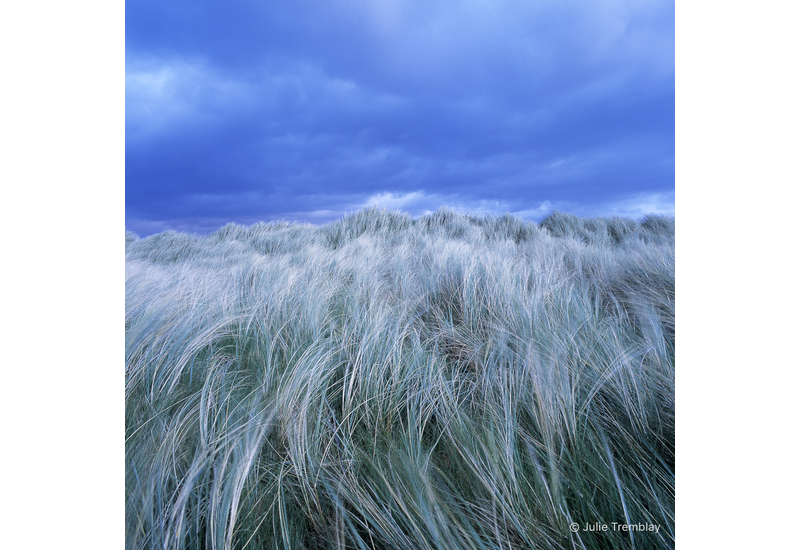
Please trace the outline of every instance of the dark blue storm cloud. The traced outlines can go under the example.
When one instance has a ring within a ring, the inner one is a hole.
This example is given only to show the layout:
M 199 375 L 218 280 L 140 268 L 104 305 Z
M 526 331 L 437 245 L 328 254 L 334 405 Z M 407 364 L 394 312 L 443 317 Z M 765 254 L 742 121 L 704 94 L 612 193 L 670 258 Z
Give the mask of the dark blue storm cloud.
M 557 208 L 583 215 L 638 215 L 674 212 L 674 2 L 657 0 L 604 0 L 600 2 L 501 0 L 304 0 L 211 2 L 204 0 L 162 2 L 133 0 L 126 3 L 126 224 L 141 235 L 169 228 L 206 233 L 229 221 L 245 223 L 278 219 L 325 222 L 368 204 L 419 213 L 443 206 L 488 213 L 510 212 L 534 220 Z

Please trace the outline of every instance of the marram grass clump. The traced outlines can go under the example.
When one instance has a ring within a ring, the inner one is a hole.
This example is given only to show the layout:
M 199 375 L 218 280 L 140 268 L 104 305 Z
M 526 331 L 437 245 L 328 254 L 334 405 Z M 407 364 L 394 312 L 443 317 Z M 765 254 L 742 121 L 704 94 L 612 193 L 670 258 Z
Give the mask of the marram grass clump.
M 419 218 L 370 208 L 323 227 L 288 223 L 229 225 L 205 238 L 168 232 L 142 239 L 126 233 L 126 546 L 130 549 L 660 549 L 674 546 L 674 219 L 581 219 L 557 212 L 537 225 L 511 217 L 475 217 L 444 210 Z

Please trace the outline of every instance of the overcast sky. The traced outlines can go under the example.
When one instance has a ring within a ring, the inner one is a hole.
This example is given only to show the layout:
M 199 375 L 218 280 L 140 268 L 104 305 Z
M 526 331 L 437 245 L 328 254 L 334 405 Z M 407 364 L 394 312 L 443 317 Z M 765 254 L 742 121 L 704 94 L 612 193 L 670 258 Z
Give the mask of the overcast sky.
M 584 216 L 674 214 L 675 96 L 674 1 L 656 0 L 343 0 L 177 1 L 129 0 L 126 4 L 126 227 L 142 236 L 167 229 L 207 233 L 230 221 L 247 224 L 281 219 L 325 223 L 370 204 L 406 211 L 416 216 L 443 206 L 489 214 L 510 213 L 537 221 L 556 208 Z

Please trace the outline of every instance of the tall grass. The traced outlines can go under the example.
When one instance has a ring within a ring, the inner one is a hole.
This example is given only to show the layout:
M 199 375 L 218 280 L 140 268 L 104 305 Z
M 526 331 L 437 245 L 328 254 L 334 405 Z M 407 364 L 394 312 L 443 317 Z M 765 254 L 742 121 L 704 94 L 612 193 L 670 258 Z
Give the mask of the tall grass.
M 557 212 L 538 225 L 507 217 L 470 217 L 445 209 L 419 219 L 371 208 L 324 227 L 282 223 L 227 226 L 205 238 L 169 232 L 142 239 L 126 234 L 126 544 L 129 549 L 173 548 L 378 549 L 560 549 L 673 548 L 674 538 L 674 220 L 667 218 L 585 220 Z M 572 524 L 659 524 L 659 532 L 571 532 Z

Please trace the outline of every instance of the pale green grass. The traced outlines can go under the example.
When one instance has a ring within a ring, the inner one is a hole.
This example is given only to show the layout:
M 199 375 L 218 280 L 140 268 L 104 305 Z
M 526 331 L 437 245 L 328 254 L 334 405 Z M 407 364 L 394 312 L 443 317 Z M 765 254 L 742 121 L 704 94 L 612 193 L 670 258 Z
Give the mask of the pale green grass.
M 126 544 L 128 548 L 442 549 L 575 548 L 674 548 L 674 221 L 668 218 L 583 220 L 557 212 L 537 226 L 510 217 L 478 218 L 443 210 L 419 219 L 375 209 L 359 212 L 325 227 L 280 223 L 226 227 L 206 238 L 168 232 L 142 239 L 126 234 Z M 659 533 L 571 533 L 569 523 L 658 523 Z

